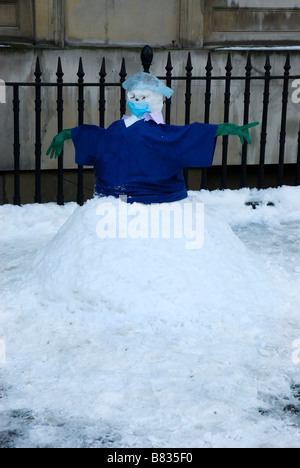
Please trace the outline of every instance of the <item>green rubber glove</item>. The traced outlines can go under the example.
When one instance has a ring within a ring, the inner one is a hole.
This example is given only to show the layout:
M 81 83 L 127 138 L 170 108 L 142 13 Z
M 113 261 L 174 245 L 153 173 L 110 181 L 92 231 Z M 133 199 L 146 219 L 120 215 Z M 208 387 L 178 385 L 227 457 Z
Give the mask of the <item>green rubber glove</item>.
M 249 132 L 249 128 L 259 125 L 259 122 L 255 122 L 243 126 L 239 126 L 234 124 L 228 123 L 220 124 L 217 130 L 216 136 L 235 135 L 239 136 L 240 138 L 241 144 L 244 144 L 244 138 L 248 144 L 252 144 L 252 143 Z
M 54 156 L 56 158 L 61 155 L 61 154 L 63 150 L 64 142 L 70 139 L 71 139 L 71 129 L 67 130 L 64 130 L 57 135 L 52 141 L 46 153 L 47 155 L 51 154 L 50 155 L 51 160 Z

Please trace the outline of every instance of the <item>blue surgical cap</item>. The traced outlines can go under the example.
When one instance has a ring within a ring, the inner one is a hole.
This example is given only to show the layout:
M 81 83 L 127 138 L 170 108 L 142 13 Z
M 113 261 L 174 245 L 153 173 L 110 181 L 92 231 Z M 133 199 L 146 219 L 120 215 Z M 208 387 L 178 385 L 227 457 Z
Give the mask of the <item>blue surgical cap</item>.
M 174 91 L 170 88 L 163 84 L 158 78 L 151 74 L 143 72 L 139 72 L 126 80 L 122 85 L 125 90 L 130 91 L 138 89 L 139 90 L 147 90 L 159 93 L 169 98 L 173 95 Z

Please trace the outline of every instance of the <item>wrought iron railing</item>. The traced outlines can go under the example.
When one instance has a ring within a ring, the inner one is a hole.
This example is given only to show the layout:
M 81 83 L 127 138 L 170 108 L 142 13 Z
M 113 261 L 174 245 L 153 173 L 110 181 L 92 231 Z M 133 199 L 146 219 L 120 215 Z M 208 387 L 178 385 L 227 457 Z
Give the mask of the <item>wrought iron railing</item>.
M 242 83 L 244 96 L 243 124 L 249 123 L 249 113 L 251 98 L 251 84 L 257 80 L 263 81 L 263 103 L 261 127 L 257 188 L 264 189 L 264 180 L 266 160 L 267 130 L 269 113 L 270 93 L 270 88 L 272 81 L 277 80 L 282 83 L 282 100 L 277 185 L 281 186 L 284 182 L 284 174 L 287 122 L 287 112 L 289 100 L 289 85 L 292 80 L 300 79 L 300 75 L 291 75 L 290 53 L 288 53 L 285 62 L 282 75 L 271 75 L 270 56 L 267 52 L 263 75 L 252 75 L 253 68 L 250 52 L 245 66 L 246 74 L 238 76 L 232 74 L 233 67 L 230 51 L 228 55 L 224 76 L 214 76 L 211 54 L 208 54 L 205 72 L 202 76 L 193 75 L 192 53 L 188 53 L 184 76 L 176 76 L 172 74 L 173 70 L 171 52 L 169 52 L 164 75 L 157 77 L 166 82 L 167 86 L 172 87 L 172 83 L 178 81 L 185 81 L 185 124 L 189 124 L 191 116 L 192 89 L 192 83 L 196 81 L 205 83 L 204 106 L 204 123 L 209 123 L 210 119 L 212 100 L 212 93 L 211 86 L 214 81 L 224 82 L 224 122 L 228 122 L 231 103 L 231 84 L 237 80 Z M 42 89 L 46 87 L 55 87 L 57 95 L 57 132 L 63 131 L 64 113 L 64 107 L 63 92 L 65 88 L 74 87 L 78 88 L 78 125 L 82 125 L 84 121 L 85 105 L 85 89 L 89 87 L 97 87 L 99 91 L 99 123 L 100 127 L 105 127 L 106 105 L 106 87 L 120 87 L 120 117 L 126 112 L 126 96 L 125 91 L 121 86 L 127 76 L 125 60 L 122 61 L 118 82 L 106 82 L 107 75 L 105 58 L 103 58 L 98 82 L 84 82 L 85 75 L 81 58 L 77 74 L 77 80 L 73 82 L 64 82 L 64 75 L 60 57 L 58 61 L 56 76 L 56 82 L 43 82 L 39 58 L 37 57 L 34 82 L 9 82 L 5 85 L 13 88 L 13 111 L 14 119 L 13 140 L 14 162 L 14 204 L 21 205 L 20 182 L 20 104 L 20 96 L 19 92 L 21 87 L 34 87 L 35 91 L 35 190 L 34 203 L 41 203 L 41 170 L 42 147 L 41 127 L 42 105 Z M 222 164 L 220 188 L 224 189 L 228 188 L 227 172 L 228 166 L 228 136 L 224 136 L 222 144 Z M 64 204 L 64 160 L 63 155 L 58 159 L 57 176 L 57 204 Z M 246 142 L 242 148 L 242 152 L 240 176 L 240 187 L 247 187 L 248 147 Z M 149 73 L 153 58 L 153 51 L 149 46 L 145 46 L 141 55 L 143 70 Z M 297 160 L 295 164 L 295 184 L 300 186 L 300 126 L 297 140 L 295 140 L 295 153 Z M 77 201 L 81 206 L 84 202 L 83 167 L 78 166 Z M 171 99 L 167 99 L 165 117 L 167 124 L 171 122 Z M 208 170 L 204 167 L 202 172 L 201 189 L 207 189 Z M 185 178 L 188 186 L 188 170 L 185 170 Z

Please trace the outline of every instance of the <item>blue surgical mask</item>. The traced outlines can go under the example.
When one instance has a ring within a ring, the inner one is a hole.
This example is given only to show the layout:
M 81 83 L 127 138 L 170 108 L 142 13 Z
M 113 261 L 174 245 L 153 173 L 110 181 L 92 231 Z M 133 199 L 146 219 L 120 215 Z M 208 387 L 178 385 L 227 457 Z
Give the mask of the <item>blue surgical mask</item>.
M 143 117 L 144 114 L 150 112 L 149 105 L 148 103 L 139 102 L 135 102 L 127 101 L 127 103 L 128 107 L 132 114 L 139 118 Z

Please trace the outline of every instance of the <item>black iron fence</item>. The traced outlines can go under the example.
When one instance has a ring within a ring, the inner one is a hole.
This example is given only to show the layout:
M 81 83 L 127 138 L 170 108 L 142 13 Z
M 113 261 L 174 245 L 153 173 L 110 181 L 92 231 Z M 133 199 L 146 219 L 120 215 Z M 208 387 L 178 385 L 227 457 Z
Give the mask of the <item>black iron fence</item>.
M 233 82 L 237 80 L 242 83 L 244 96 L 243 119 L 243 124 L 249 123 L 249 113 L 251 97 L 251 85 L 256 80 L 263 80 L 263 102 L 257 182 L 257 188 L 264 189 L 264 180 L 266 161 L 267 128 L 269 115 L 270 89 L 272 80 L 280 80 L 282 84 L 282 97 L 281 120 L 279 142 L 279 158 L 277 168 L 277 186 L 283 185 L 284 177 L 287 119 L 287 111 L 289 99 L 289 87 L 291 80 L 300 79 L 300 75 L 291 75 L 290 55 L 288 52 L 281 76 L 271 74 L 270 56 L 267 52 L 263 75 L 256 76 L 252 74 L 253 68 L 250 52 L 245 67 L 245 75 L 235 76 L 232 72 L 233 68 L 230 51 L 228 55 L 224 76 L 214 76 L 211 54 L 208 54 L 205 71 L 201 77 L 193 75 L 192 53 L 188 53 L 184 76 L 174 76 L 171 53 L 169 52 L 164 76 L 157 76 L 170 87 L 177 81 L 185 81 L 185 124 L 189 124 L 191 116 L 192 88 L 192 83 L 196 81 L 205 83 L 204 103 L 204 123 L 209 123 L 212 103 L 212 82 L 217 81 L 224 83 L 224 122 L 228 122 L 231 103 L 231 87 Z M 78 67 L 77 78 L 75 82 L 64 82 L 62 64 L 59 58 L 56 74 L 57 78 L 56 82 L 43 82 L 39 59 L 37 57 L 34 82 L 10 82 L 5 84 L 13 89 L 13 114 L 14 118 L 13 141 L 14 163 L 14 204 L 21 205 L 20 184 L 20 150 L 22 142 L 20 140 L 20 87 L 35 87 L 35 190 L 34 203 L 41 203 L 41 170 L 42 147 L 41 127 L 42 105 L 42 89 L 46 87 L 55 87 L 57 98 L 57 132 L 63 131 L 64 106 L 63 93 L 66 87 L 76 87 L 78 91 L 78 125 L 82 125 L 84 121 L 85 107 L 85 90 L 89 87 L 97 87 L 99 91 L 99 123 L 100 127 L 105 127 L 106 105 L 106 87 L 116 87 L 120 89 L 120 117 L 126 112 L 126 92 L 121 86 L 127 76 L 125 60 L 122 61 L 118 82 L 107 82 L 106 61 L 103 57 L 98 82 L 84 82 L 85 75 L 81 58 Z M 228 166 L 228 137 L 224 136 L 222 144 L 222 158 L 220 188 L 224 189 L 228 188 L 227 172 Z M 64 204 L 64 160 L 63 155 L 58 159 L 57 176 L 57 204 Z M 242 155 L 240 169 L 240 187 L 247 187 L 248 147 L 246 142 L 242 148 Z M 295 184 L 300 186 L 300 127 L 299 125 L 298 139 L 295 143 Z M 142 51 L 141 56 L 142 65 L 145 72 L 149 72 L 153 58 L 153 50 L 147 45 Z M 83 167 L 78 166 L 77 193 L 77 203 L 82 205 L 84 201 L 83 172 Z M 165 119 L 168 124 L 171 120 L 172 99 L 167 99 Z M 207 189 L 208 170 L 203 168 L 202 172 L 201 189 Z M 188 185 L 188 173 L 186 169 L 185 176 Z

